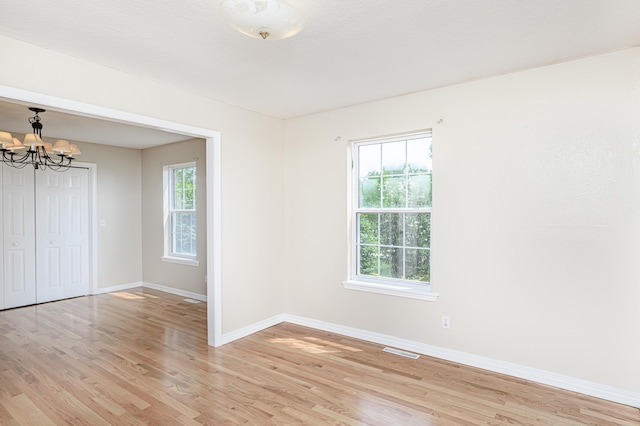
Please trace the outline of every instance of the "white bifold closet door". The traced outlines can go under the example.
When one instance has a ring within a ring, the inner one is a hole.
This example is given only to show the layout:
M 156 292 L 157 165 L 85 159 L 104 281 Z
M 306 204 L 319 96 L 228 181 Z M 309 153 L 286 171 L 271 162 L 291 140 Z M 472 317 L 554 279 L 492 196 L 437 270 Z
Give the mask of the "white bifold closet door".
M 34 171 L 32 167 L 27 167 L 20 169 L 2 166 L 2 188 L 3 272 L 4 308 L 9 308 L 27 305 L 36 303 L 35 249 L 34 208 Z
M 36 249 L 37 266 L 36 271 L 36 287 L 37 303 L 45 302 L 89 294 L 89 210 L 88 169 L 71 169 L 64 172 L 36 170 L 36 208 L 35 223 L 37 236 Z

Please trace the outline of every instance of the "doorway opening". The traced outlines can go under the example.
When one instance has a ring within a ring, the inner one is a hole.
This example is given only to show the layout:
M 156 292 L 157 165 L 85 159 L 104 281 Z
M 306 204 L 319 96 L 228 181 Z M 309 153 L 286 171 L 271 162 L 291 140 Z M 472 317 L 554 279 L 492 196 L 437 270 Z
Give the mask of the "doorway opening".
M 218 346 L 222 344 L 221 256 L 221 225 L 220 216 L 221 210 L 220 159 L 221 145 L 220 132 L 209 129 L 195 127 L 175 122 L 168 121 L 80 102 L 0 85 L 0 100 L 17 103 L 37 105 L 56 111 L 76 116 L 167 132 L 176 133 L 191 137 L 206 139 L 206 187 L 207 233 L 206 237 L 207 247 L 207 329 L 209 345 Z M 93 294 L 97 289 L 97 280 L 95 276 L 91 278 Z M 93 274 L 97 274 L 97 268 L 93 268 Z M 94 249 L 94 261 L 97 254 Z

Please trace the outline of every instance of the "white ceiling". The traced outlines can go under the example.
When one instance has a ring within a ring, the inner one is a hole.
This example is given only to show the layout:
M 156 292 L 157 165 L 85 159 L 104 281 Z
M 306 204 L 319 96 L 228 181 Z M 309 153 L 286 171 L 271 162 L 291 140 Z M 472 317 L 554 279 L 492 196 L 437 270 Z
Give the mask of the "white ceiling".
M 640 45 L 640 0 L 629 0 L 288 0 L 305 15 L 306 25 L 301 33 L 289 39 L 277 41 L 251 39 L 235 31 L 223 22 L 218 12 L 218 0 L 92 0 L 31 0 L 27 1 L 3 1 L 1 34 L 133 74 L 174 85 L 194 93 L 276 117 L 289 118 L 511 72 Z

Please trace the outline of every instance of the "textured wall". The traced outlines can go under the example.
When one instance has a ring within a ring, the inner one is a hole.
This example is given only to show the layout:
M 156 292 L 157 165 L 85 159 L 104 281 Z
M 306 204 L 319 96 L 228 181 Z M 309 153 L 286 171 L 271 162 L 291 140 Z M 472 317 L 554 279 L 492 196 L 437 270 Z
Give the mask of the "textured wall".
M 640 346 L 637 341 L 640 318 L 640 222 L 639 65 L 640 50 L 634 49 L 290 120 L 285 129 L 286 312 L 502 360 L 633 391 L 640 391 Z M 347 290 L 340 285 L 346 277 L 347 205 L 347 140 L 416 130 L 433 127 L 433 192 L 432 267 L 433 287 L 441 296 L 436 303 Z M 452 329 L 441 329 L 440 316 L 449 315 Z

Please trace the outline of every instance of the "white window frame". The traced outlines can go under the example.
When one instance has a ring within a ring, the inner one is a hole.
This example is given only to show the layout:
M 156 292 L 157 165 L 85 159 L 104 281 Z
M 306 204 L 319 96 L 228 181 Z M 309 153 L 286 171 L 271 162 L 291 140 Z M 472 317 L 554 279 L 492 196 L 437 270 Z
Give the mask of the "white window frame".
M 439 295 L 432 290 L 432 283 L 420 283 L 408 280 L 358 275 L 358 258 L 357 249 L 358 235 L 357 217 L 358 213 L 432 213 L 432 207 L 425 208 L 399 209 L 389 208 L 369 209 L 360 209 L 359 204 L 359 180 L 358 147 L 363 145 L 412 140 L 432 136 L 431 129 L 422 131 L 383 137 L 351 140 L 348 150 L 348 224 L 348 262 L 347 267 L 348 279 L 341 283 L 347 289 L 428 301 L 436 301 Z
M 183 163 L 167 165 L 163 167 L 163 202 L 164 206 L 163 210 L 164 222 L 164 255 L 160 258 L 166 262 L 174 263 L 193 266 L 198 266 L 199 262 L 196 256 L 182 254 L 173 252 L 171 219 L 172 207 L 173 203 L 172 200 L 174 188 L 173 175 L 174 177 L 174 170 L 193 167 L 197 171 L 196 162 Z M 197 199 L 195 211 L 197 212 Z M 197 182 L 196 184 L 196 192 L 197 190 Z

